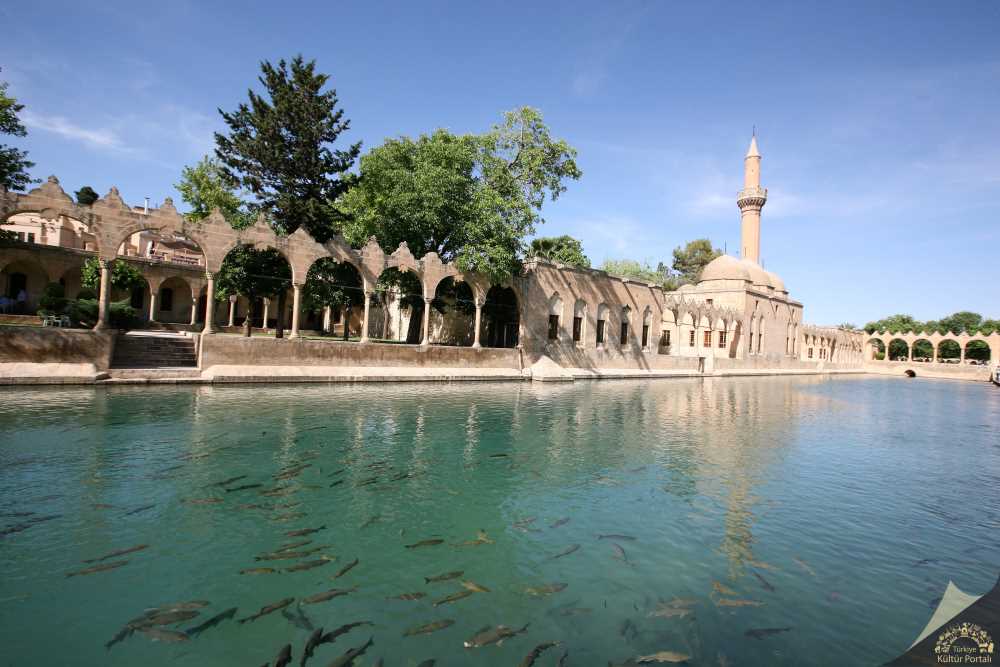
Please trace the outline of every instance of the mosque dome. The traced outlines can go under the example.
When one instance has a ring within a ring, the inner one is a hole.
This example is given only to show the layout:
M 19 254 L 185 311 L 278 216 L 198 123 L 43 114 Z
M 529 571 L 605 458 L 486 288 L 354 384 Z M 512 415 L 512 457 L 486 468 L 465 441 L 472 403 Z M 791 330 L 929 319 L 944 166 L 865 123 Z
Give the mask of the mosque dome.
M 745 266 L 740 260 L 728 255 L 721 255 L 706 265 L 703 269 L 698 282 L 712 280 L 733 280 L 752 281 L 752 276 Z
M 755 285 L 774 287 L 773 281 L 770 274 L 756 263 L 748 259 L 744 259 L 739 261 L 749 274 L 751 282 Z
M 787 290 L 782 280 L 778 275 L 774 273 L 769 271 L 765 271 L 769 277 L 770 283 L 776 291 L 782 292 L 787 294 Z

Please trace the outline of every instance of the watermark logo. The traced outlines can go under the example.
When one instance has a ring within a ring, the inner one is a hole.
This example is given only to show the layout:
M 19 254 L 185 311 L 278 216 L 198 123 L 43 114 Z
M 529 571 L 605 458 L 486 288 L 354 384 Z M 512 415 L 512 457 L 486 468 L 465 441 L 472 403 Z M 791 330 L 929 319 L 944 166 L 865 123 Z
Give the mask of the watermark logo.
M 950 626 L 938 635 L 934 650 L 938 664 L 993 664 L 995 646 L 992 638 L 988 632 L 978 625 L 972 623 L 965 622 Z

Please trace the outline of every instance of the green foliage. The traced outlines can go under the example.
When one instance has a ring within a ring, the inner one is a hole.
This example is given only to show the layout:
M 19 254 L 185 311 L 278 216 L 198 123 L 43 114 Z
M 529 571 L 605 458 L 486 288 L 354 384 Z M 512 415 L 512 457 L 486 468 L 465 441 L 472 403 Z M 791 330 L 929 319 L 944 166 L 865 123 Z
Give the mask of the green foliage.
M 97 298 L 83 298 L 82 296 L 74 301 L 69 301 L 67 308 L 67 313 L 74 323 L 87 327 L 91 327 L 95 325 L 98 319 L 99 305 Z
M 13 191 L 21 190 L 33 181 L 27 171 L 35 165 L 27 159 L 27 152 L 0 143 L 0 187 Z M 0 135 L 4 134 L 19 137 L 25 137 L 28 131 L 18 117 L 18 113 L 24 108 L 24 104 L 19 104 L 16 99 L 7 94 L 8 83 L 0 81 Z
M 590 268 L 591 264 L 589 259 L 583 252 L 582 244 L 579 240 L 567 235 L 556 237 L 539 237 L 532 240 L 528 252 L 528 256 L 547 260 L 581 268 Z
M 669 277 L 669 270 L 661 264 L 655 269 L 646 262 L 641 263 L 635 260 L 627 259 L 620 260 L 605 260 L 599 269 L 617 277 L 632 279 L 662 285 Z
M 236 191 L 230 184 L 219 161 L 211 156 L 205 156 L 194 166 L 187 166 L 182 170 L 181 181 L 175 185 L 182 198 L 192 209 L 185 214 L 191 221 L 200 221 L 208 217 L 217 207 L 225 219 L 235 229 L 242 229 L 252 225 L 255 220 L 255 213 L 248 204 L 242 201 Z
M 921 331 L 924 324 L 916 320 L 911 315 L 897 314 L 879 320 L 867 323 L 864 328 L 868 333 L 881 332 L 887 332 L 894 333 L 912 331 Z
M 63 286 L 55 281 L 46 285 L 39 300 L 39 305 L 38 314 L 43 315 L 60 315 L 64 313 L 67 307 L 68 300 L 65 297 L 65 291 Z
M 129 329 L 138 325 L 139 321 L 136 310 L 130 306 L 129 302 L 126 298 L 125 300 L 110 303 L 108 315 L 110 325 L 115 328 L 122 329 Z
M 710 240 L 704 238 L 690 241 L 683 247 L 679 246 L 673 250 L 673 262 L 672 267 L 677 275 L 677 286 L 685 284 L 696 284 L 704 267 L 710 262 L 722 254 L 721 250 L 713 247 Z
M 291 288 L 291 270 L 287 261 L 276 249 L 270 248 L 259 249 L 244 245 L 235 248 L 227 254 L 216 276 L 216 300 L 227 301 L 231 295 L 243 295 L 253 302 L 260 298 L 271 298 Z
M 122 290 L 129 290 L 146 283 L 142 273 L 131 264 L 121 260 L 113 260 L 110 265 L 111 279 L 111 287 Z M 81 285 L 96 292 L 100 290 L 100 265 L 98 260 L 92 257 L 86 260 L 81 268 Z
M 100 198 L 98 194 L 90 185 L 86 185 L 74 193 L 78 204 L 86 206 L 90 206 Z
M 78 300 L 83 299 L 97 299 L 98 297 L 96 291 L 88 287 L 84 287 L 78 291 L 77 298 Z
M 980 333 L 987 335 L 1000 329 L 1000 320 L 984 319 L 980 314 L 967 311 L 960 311 L 941 319 L 924 322 L 919 321 L 909 315 L 901 314 L 894 315 L 875 321 L 867 323 L 864 328 L 868 333 L 883 332 L 897 333 L 914 332 L 925 332 L 929 334 L 934 332 L 959 334 L 963 332 L 970 334 Z
M 249 103 L 241 103 L 235 112 L 220 112 L 229 130 L 228 135 L 215 133 L 216 151 L 224 177 L 231 187 L 240 187 L 250 193 L 278 232 L 290 234 L 301 226 L 320 243 L 329 240 L 346 218 L 336 204 L 355 180 L 348 172 L 360 152 L 360 142 L 350 146 L 345 150 L 333 150 L 331 146 L 342 132 L 349 128 L 349 121 L 343 117 L 335 90 L 322 91 L 330 77 L 315 72 L 315 61 L 305 62 L 301 56 L 297 56 L 289 63 L 281 59 L 276 66 L 263 61 L 259 79 L 265 90 L 264 96 L 249 90 Z
M 552 138 L 538 111 L 527 107 L 505 114 L 503 122 L 482 135 L 456 135 L 441 129 L 414 139 L 406 137 L 390 139 L 361 158 L 359 183 L 341 201 L 353 219 L 344 223 L 344 236 L 357 247 L 373 235 L 384 248 L 392 250 L 405 241 L 416 257 L 435 251 L 444 261 L 455 261 L 462 270 L 484 273 L 497 282 L 518 273 L 526 237 L 534 233 L 536 226 L 544 222 L 540 214 L 545 199 L 555 199 L 566 190 L 564 182 L 582 175 L 575 162 L 576 151 L 564 141 Z
M 855 324 L 848 322 L 839 324 L 837 328 L 846 331 L 855 331 L 859 329 Z
M 364 305 L 364 295 L 361 279 L 357 271 L 351 264 L 337 261 L 329 257 L 318 259 L 310 268 L 303 289 L 303 306 L 307 311 L 318 312 L 329 306 L 333 308 L 351 308 Z

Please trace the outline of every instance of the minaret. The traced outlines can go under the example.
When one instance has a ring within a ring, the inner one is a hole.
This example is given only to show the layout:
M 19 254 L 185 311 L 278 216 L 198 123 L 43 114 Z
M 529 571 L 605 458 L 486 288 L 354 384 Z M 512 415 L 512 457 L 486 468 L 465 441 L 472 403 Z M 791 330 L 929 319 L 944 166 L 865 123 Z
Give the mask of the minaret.
M 744 181 L 744 188 L 738 192 L 737 204 L 741 212 L 741 257 L 758 264 L 760 260 L 760 218 L 761 210 L 767 199 L 767 189 L 760 187 L 760 167 L 761 157 L 754 132 L 744 163 L 745 176 Z

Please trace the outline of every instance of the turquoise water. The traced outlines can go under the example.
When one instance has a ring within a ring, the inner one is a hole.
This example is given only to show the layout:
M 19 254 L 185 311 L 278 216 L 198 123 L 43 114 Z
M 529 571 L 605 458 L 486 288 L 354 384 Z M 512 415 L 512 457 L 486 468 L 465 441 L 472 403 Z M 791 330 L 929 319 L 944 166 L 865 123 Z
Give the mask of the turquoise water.
M 968 593 L 981 594 L 994 585 L 1000 564 L 1000 392 L 985 383 L 855 378 L 765 378 L 582 383 L 566 386 L 508 384 L 15 389 L 0 394 L 0 663 L 28 665 L 262 665 L 289 642 L 297 665 L 311 625 L 330 630 L 351 622 L 371 621 L 318 648 L 309 665 L 324 665 L 373 636 L 374 644 L 356 665 L 418 665 L 515 665 L 539 643 L 560 641 L 534 664 L 598 665 L 671 650 L 700 665 L 876 665 L 903 652 L 926 624 L 949 579 Z M 233 606 L 238 620 L 286 597 L 298 602 L 247 624 L 228 619 L 184 642 L 155 641 L 140 631 L 105 649 L 124 624 L 150 608 L 187 601 L 208 601 L 197 617 L 160 630 L 185 630 Z M 462 648 L 478 629 L 501 624 L 527 630 L 497 646 Z M 289 543 L 308 540 L 320 550 L 297 559 L 255 561 Z M 145 543 L 147 548 L 96 563 L 129 562 L 114 569 L 66 577 L 91 565 L 82 562 Z M 446 604 L 433 603 L 463 589 L 462 580 L 490 589 Z M 314 604 L 296 603 L 323 590 L 357 588 L 352 593 Z M 407 629 L 441 620 L 455 621 L 437 632 L 403 637 Z M 282 571 L 325 556 L 334 559 L 311 570 Z M 427 583 L 424 578 L 463 570 L 458 579 Z M 567 584 L 549 596 L 526 593 L 551 584 Z M 757 640 L 747 630 L 791 628 Z M 419 600 L 386 599 L 406 593 L 425 593 Z M 326 526 L 303 538 L 287 532 Z M 356 558 L 359 564 L 335 580 L 333 576 Z M 275 573 L 239 574 L 263 566 Z M 426 539 L 442 543 L 406 549 Z

